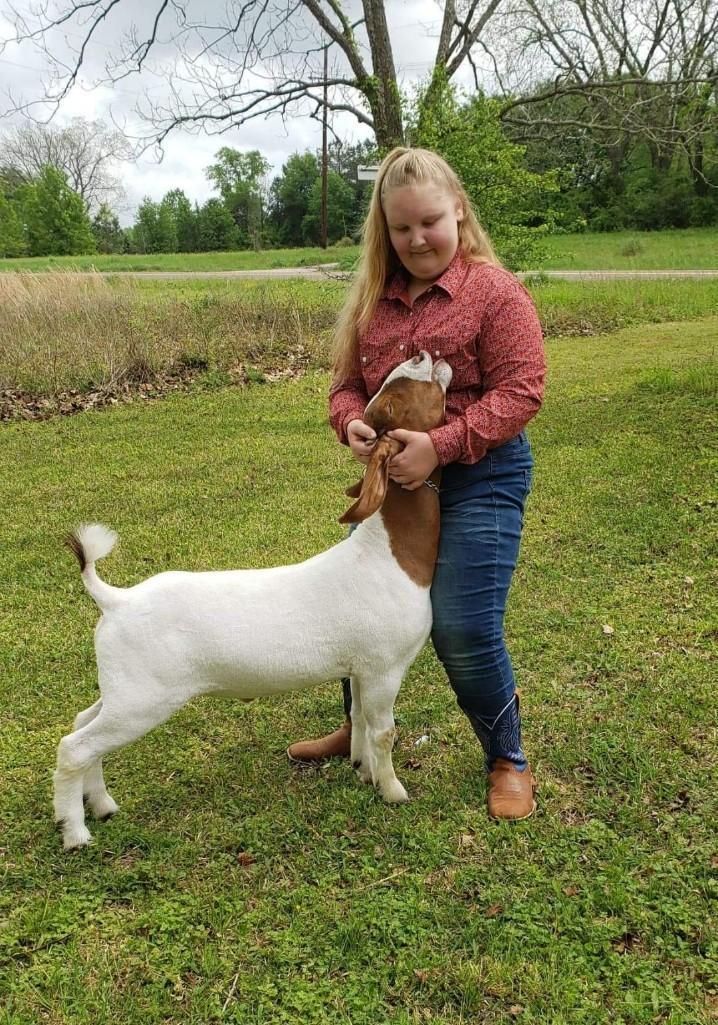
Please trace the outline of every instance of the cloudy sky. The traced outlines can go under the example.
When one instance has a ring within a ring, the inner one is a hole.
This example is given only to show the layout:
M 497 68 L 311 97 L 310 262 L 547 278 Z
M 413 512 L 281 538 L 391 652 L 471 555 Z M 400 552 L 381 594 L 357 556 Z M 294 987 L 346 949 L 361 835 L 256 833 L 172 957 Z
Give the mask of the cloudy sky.
M 278 117 L 253 121 L 215 136 L 176 130 L 167 137 L 161 162 L 153 152 L 118 168 L 128 197 L 120 220 L 131 224 L 136 206 L 144 195 L 159 200 L 170 188 L 181 187 L 191 199 L 201 202 L 213 194 L 203 172 L 221 146 L 261 150 L 277 173 L 290 153 L 321 147 L 321 125 L 305 113 L 297 112 L 285 123 Z M 79 80 L 62 103 L 53 120 L 60 125 L 77 116 L 114 122 L 133 138 L 149 130 L 135 111 L 137 106 L 166 102 L 170 93 L 168 68 L 176 65 L 178 50 L 172 40 L 174 23 L 168 22 L 144 69 L 112 85 L 97 85 L 106 74 L 105 65 L 117 52 L 119 40 L 135 25 L 139 37 L 144 39 L 160 3 L 143 0 L 122 0 L 100 27 L 88 49 Z M 14 43 L 13 18 L 4 0 L 0 2 L 0 68 L 0 147 L 3 128 L 23 123 L 23 116 L 13 111 L 18 101 L 39 101 L 49 80 L 49 58 L 33 42 Z M 427 74 L 433 62 L 441 19 L 441 6 L 433 0 L 387 0 L 386 6 L 399 80 L 407 87 Z M 72 53 L 84 40 L 83 26 L 73 19 L 47 37 L 49 50 L 69 63 Z M 222 23 L 234 0 L 190 0 L 186 6 L 206 38 L 208 23 Z M 357 141 L 370 135 L 368 128 L 358 123 L 350 114 L 333 113 L 332 128 L 345 141 Z M 15 10 L 29 18 L 36 4 L 28 0 L 15 0 Z M 186 99 L 196 88 L 185 76 L 175 87 Z M 301 26 L 287 41 L 288 49 L 302 49 Z M 205 73 L 212 71 L 212 61 L 200 53 L 199 64 Z M 67 0 L 49 0 L 53 11 L 67 10 Z M 353 16 L 359 0 L 350 0 L 345 6 Z M 194 57 L 199 51 L 196 35 L 189 41 Z M 40 105 L 32 109 L 39 119 L 47 115 Z M 321 74 L 320 57 L 316 56 L 316 74 Z

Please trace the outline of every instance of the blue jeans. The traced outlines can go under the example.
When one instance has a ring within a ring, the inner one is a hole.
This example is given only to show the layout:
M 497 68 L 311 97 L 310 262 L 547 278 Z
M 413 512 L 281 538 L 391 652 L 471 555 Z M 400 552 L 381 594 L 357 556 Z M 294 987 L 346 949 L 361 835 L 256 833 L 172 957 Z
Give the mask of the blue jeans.
M 523 431 L 512 440 L 489 451 L 483 459 L 472 465 L 454 463 L 443 468 L 440 493 L 441 529 L 438 558 L 431 591 L 433 615 L 432 641 L 462 710 L 466 713 L 485 748 L 489 769 L 494 757 L 506 757 L 522 769 L 526 763 L 521 746 L 514 674 L 504 640 L 503 627 L 508 591 L 518 558 L 525 501 L 530 490 L 533 461 L 527 437 Z M 352 703 L 348 683 L 344 685 L 344 706 L 348 715 Z
M 443 470 L 441 484 L 441 533 L 438 559 L 431 591 L 433 615 L 432 641 L 462 710 L 466 713 L 485 747 L 489 769 L 495 757 L 505 757 L 522 769 L 527 763 L 521 749 L 520 724 L 514 695 L 516 688 L 512 665 L 504 642 L 504 619 L 509 589 L 519 552 L 525 502 L 530 489 L 533 461 L 525 432 L 489 453 L 474 465 L 452 464 Z

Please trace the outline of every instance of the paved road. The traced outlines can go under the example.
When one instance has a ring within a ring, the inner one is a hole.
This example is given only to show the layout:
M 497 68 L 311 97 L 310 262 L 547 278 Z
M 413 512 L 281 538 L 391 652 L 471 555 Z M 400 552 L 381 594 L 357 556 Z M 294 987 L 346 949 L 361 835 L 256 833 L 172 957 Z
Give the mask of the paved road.
M 272 279 L 301 278 L 313 280 L 325 280 L 337 273 L 338 264 L 327 264 L 322 266 L 257 270 L 176 271 L 122 271 L 102 272 L 108 275 L 147 279 Z M 519 278 L 532 277 L 538 274 L 546 277 L 567 280 L 610 280 L 633 279 L 691 278 L 718 278 L 718 269 L 710 270 L 689 269 L 671 270 L 570 270 L 566 269 L 518 273 Z

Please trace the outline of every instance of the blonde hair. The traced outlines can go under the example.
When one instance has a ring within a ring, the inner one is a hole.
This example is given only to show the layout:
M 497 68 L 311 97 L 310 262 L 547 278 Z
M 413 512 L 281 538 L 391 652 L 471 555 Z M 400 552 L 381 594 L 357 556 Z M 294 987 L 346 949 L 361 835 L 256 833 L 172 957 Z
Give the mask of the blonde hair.
M 463 217 L 458 226 L 458 249 L 468 261 L 501 265 L 487 234 L 481 226 L 461 181 L 445 160 L 433 151 L 419 148 L 395 147 L 384 159 L 380 165 L 362 232 L 363 250 L 349 294 L 339 315 L 334 332 L 334 382 L 338 383 L 349 375 L 356 364 L 359 335 L 365 331 L 385 290 L 388 279 L 401 265 L 392 245 L 382 203 L 390 189 L 410 185 L 434 184 L 444 188 L 458 199 L 463 209 Z

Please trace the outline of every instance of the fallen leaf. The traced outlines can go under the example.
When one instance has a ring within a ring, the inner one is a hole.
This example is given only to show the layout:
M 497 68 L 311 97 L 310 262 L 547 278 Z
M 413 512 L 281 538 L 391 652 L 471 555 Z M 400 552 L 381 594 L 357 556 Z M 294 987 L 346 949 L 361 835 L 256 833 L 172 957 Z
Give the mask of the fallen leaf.
M 614 634 L 614 628 L 608 624 L 604 624 L 602 628 L 604 635 L 610 635 Z
M 502 913 L 503 909 L 503 904 L 497 903 L 487 908 L 485 912 L 485 917 L 494 917 Z

